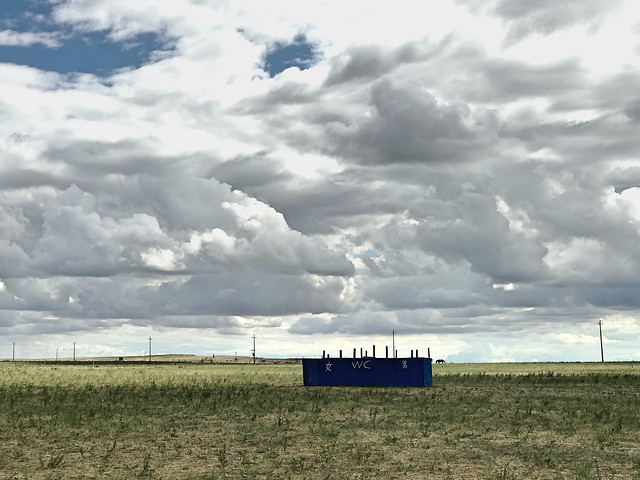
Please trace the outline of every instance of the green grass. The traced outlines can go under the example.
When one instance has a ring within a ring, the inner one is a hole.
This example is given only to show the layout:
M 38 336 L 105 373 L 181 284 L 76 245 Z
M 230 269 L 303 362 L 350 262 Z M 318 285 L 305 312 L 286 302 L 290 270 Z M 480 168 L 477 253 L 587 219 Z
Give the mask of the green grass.
M 459 375 L 520 375 L 543 374 L 566 375 L 590 375 L 601 374 L 622 375 L 627 374 L 640 375 L 640 362 L 627 362 L 605 363 L 596 362 L 574 363 L 549 363 L 537 362 L 535 363 L 496 363 L 460 364 L 433 364 L 434 373 L 440 376 Z
M 425 389 L 393 388 L 302 387 L 302 367 L 297 365 L 57 366 L 0 364 L 0 478 L 61 479 L 83 478 L 248 479 L 359 479 L 372 478 L 423 479 L 640 479 L 640 372 L 637 364 L 491 364 L 434 366 L 434 388 Z

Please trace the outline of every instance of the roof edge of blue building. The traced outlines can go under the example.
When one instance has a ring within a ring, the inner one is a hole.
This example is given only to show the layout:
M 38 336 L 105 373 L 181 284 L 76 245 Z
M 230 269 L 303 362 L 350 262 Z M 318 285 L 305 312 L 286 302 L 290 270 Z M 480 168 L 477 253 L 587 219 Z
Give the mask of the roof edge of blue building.
M 305 386 L 384 386 L 407 387 L 429 387 L 433 386 L 432 375 L 432 360 L 428 349 L 428 357 L 419 357 L 418 350 L 411 351 L 411 357 L 398 357 L 396 350 L 393 357 L 389 358 L 387 349 L 385 357 L 377 358 L 373 347 L 373 353 L 370 357 L 367 351 L 362 351 L 358 358 L 354 349 L 352 358 L 343 357 L 341 349 L 337 358 L 332 358 L 323 351 L 322 358 L 316 359 L 303 359 L 303 374 Z

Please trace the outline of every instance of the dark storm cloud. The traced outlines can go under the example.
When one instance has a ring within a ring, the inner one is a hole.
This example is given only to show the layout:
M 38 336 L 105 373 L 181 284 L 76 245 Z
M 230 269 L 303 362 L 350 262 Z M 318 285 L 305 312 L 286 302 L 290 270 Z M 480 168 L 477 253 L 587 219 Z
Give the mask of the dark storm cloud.
M 498 311 L 486 309 L 483 316 L 470 316 L 468 311 L 454 309 L 441 311 L 437 309 L 416 308 L 387 313 L 363 310 L 356 313 L 350 313 L 338 315 L 328 318 L 316 316 L 309 316 L 301 318 L 294 322 L 289 329 L 289 333 L 302 334 L 310 334 L 371 335 L 378 335 L 387 336 L 394 330 L 404 335 L 419 334 L 463 334 L 467 335 L 482 334 L 493 332 L 503 335 L 509 332 L 518 333 L 528 322 L 517 315 L 509 316 L 508 310 L 502 308 Z M 531 322 L 534 326 L 541 321 L 537 319 Z
M 157 309 L 164 314 L 169 315 L 177 313 L 252 316 L 265 316 L 299 314 L 304 312 L 317 313 L 342 310 L 342 306 L 339 298 L 343 291 L 344 285 L 340 278 L 327 278 L 319 286 L 312 278 L 288 275 L 269 275 L 254 271 L 192 277 L 185 283 L 165 284 L 156 291 L 149 290 L 148 294 L 157 304 Z
M 389 282 L 397 284 L 389 289 L 389 293 L 408 287 L 412 281 L 418 283 L 409 291 L 421 298 L 433 297 L 432 306 L 419 305 L 415 304 L 408 308 L 398 308 L 397 304 L 384 304 L 387 313 L 376 310 L 363 310 L 356 313 L 346 313 L 327 318 L 318 316 L 305 316 L 294 322 L 289 329 L 290 333 L 303 334 L 388 335 L 392 329 L 406 334 L 433 334 L 482 335 L 494 333 L 500 335 L 521 335 L 523 328 L 530 330 L 540 328 L 553 329 L 567 322 L 574 322 L 576 317 L 583 321 L 595 321 L 606 312 L 612 312 L 624 305 L 637 309 L 637 302 L 629 297 L 637 293 L 637 289 L 631 288 L 621 290 L 592 287 L 526 286 L 511 292 L 480 285 L 473 285 L 473 293 L 459 289 L 436 288 L 430 289 L 426 282 L 436 283 L 435 279 L 408 278 L 403 283 L 395 279 Z
M 366 297 L 379 303 L 387 310 L 404 309 L 412 310 L 429 308 L 436 309 L 442 309 L 459 308 L 480 303 L 486 299 L 480 292 L 486 288 L 486 282 L 481 282 L 477 276 L 471 275 L 456 278 L 456 275 L 447 275 L 444 271 L 439 274 L 427 275 L 414 275 L 391 278 L 385 278 L 371 282 L 366 291 Z
M 4 311 L 0 323 L 0 334 L 14 338 L 21 335 L 28 336 L 33 335 L 62 334 L 86 330 L 87 326 L 86 322 L 72 319 L 52 319 L 49 314 L 43 316 L 40 312 L 18 311 L 12 312 L 8 311 Z M 90 328 L 94 330 L 113 327 L 113 323 L 97 322 Z
M 280 164 L 274 160 L 269 158 L 267 152 L 261 152 L 254 155 L 237 157 L 215 166 L 211 170 L 211 175 L 220 181 L 230 185 L 233 188 L 252 194 L 260 191 L 260 187 L 267 187 L 271 186 L 277 188 L 284 182 L 292 180 L 292 176 L 282 168 Z
M 150 286 L 139 280 L 131 279 L 125 276 L 99 279 L 88 278 L 76 283 L 65 282 L 65 288 L 48 283 L 46 291 L 35 289 L 21 300 L 22 306 L 8 301 L 2 307 L 11 310 L 19 308 L 54 312 L 64 317 L 85 319 L 90 325 L 101 319 L 127 319 L 138 325 L 158 324 L 165 325 L 176 323 L 185 328 L 189 328 L 198 321 L 192 317 L 197 317 L 202 320 L 201 327 L 229 328 L 237 324 L 204 323 L 207 316 L 274 316 L 307 313 L 321 313 L 345 309 L 341 298 L 345 284 L 336 277 L 319 282 L 311 277 L 262 273 L 256 270 L 248 270 L 244 272 L 228 272 L 217 275 L 198 275 L 165 282 L 157 286 Z M 8 282 L 6 290 L 20 294 L 27 292 Z M 186 320 L 182 324 L 178 319 L 184 316 Z M 6 293 L 1 298 L 14 294 Z
M 370 222 L 379 216 L 397 214 L 418 190 L 414 188 L 399 190 L 395 182 L 383 183 L 376 185 L 371 184 L 377 176 L 364 167 L 356 166 L 348 168 L 344 172 L 305 184 L 289 182 L 284 183 L 280 182 L 258 186 L 248 187 L 246 191 L 260 198 L 268 199 L 269 204 L 282 213 L 293 228 L 307 234 L 330 234 L 337 228 L 346 228 L 350 227 L 367 229 Z
M 438 101 L 421 82 L 411 80 L 386 78 L 374 84 L 371 93 L 371 116 L 357 120 L 354 127 L 334 125 L 328 128 L 329 138 L 337 143 L 330 150 L 346 159 L 354 159 L 365 164 L 385 164 L 402 162 L 421 163 L 444 163 L 457 162 L 470 159 L 471 155 L 480 155 L 495 134 L 496 120 L 491 112 L 473 113 L 465 103 L 448 104 Z
M 495 200 L 485 195 L 466 193 L 459 198 L 451 217 L 447 219 L 426 220 L 417 233 L 422 248 L 452 262 L 463 260 L 469 263 L 472 270 L 487 276 L 497 283 L 524 282 L 544 278 L 547 274 L 543 259 L 547 252 L 546 248 L 538 242 L 529 240 L 526 236 L 512 232 L 506 219 L 496 211 Z

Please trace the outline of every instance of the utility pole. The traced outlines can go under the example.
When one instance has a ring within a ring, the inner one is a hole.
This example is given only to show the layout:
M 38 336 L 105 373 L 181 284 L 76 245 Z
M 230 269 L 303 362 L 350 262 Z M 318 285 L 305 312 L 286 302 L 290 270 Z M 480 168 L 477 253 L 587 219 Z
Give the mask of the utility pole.
M 151 344 L 152 338 L 150 335 L 148 339 L 149 341 L 149 362 L 151 362 Z
M 395 344 L 395 330 L 393 330 L 392 333 L 392 358 L 396 358 L 396 356 L 395 351 L 396 353 Z
M 74 342 L 73 345 L 73 360 L 75 363 L 76 357 L 76 342 Z
M 604 362 L 603 343 L 602 334 L 602 323 L 600 320 L 598 323 L 599 327 L 600 338 L 601 360 L 603 364 Z
M 13 346 L 12 361 L 13 362 L 15 363 L 15 344 L 16 346 L 15 342 L 13 342 Z
M 253 347 L 252 351 L 253 361 L 254 365 L 256 362 L 256 338 L 255 333 L 252 338 L 253 340 Z
M 58 360 L 58 350 L 60 349 L 56 348 L 56 363 Z

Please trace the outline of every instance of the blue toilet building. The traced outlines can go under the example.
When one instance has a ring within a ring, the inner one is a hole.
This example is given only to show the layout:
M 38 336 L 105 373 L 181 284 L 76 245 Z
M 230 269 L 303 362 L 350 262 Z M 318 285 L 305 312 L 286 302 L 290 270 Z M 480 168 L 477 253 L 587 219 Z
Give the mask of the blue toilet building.
M 432 359 L 423 357 L 401 358 L 378 358 L 365 356 L 360 358 L 337 358 L 303 359 L 303 374 L 305 386 L 380 386 L 403 387 L 432 387 Z

